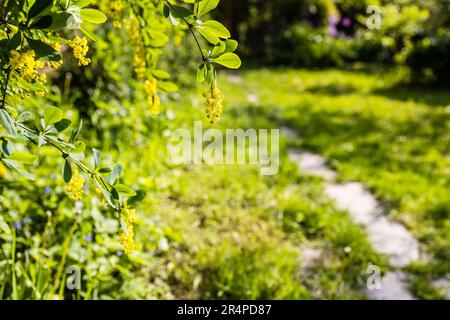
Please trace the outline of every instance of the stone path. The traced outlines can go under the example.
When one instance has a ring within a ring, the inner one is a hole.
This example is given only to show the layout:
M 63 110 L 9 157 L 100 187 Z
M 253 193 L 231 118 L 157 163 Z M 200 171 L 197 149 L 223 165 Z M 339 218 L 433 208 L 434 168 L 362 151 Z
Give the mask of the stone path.
M 404 226 L 388 219 L 383 213 L 383 209 L 375 198 L 360 182 L 342 183 L 336 183 L 336 173 L 326 165 L 326 161 L 323 157 L 309 152 L 296 149 L 290 149 L 289 154 L 290 160 L 296 163 L 304 173 L 322 177 L 326 181 L 325 194 L 336 202 L 337 208 L 347 211 L 355 222 L 364 227 L 370 241 L 375 250 L 388 257 L 391 265 L 399 269 L 405 267 L 410 263 L 418 260 L 420 255 L 418 242 Z M 367 294 L 370 299 L 381 300 L 411 300 L 415 299 L 408 289 L 407 276 L 399 270 L 387 272 L 382 278 L 380 289 L 367 290 Z M 282 133 L 291 138 L 297 137 L 296 132 L 288 128 L 281 128 Z

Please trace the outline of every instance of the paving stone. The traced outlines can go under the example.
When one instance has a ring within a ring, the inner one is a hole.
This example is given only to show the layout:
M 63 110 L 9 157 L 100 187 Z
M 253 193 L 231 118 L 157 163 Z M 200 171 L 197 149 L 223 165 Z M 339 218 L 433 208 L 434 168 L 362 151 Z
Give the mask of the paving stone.
M 404 267 L 413 262 L 418 260 L 420 256 L 419 247 L 419 243 L 403 225 L 390 221 L 387 217 L 383 216 L 381 207 L 374 196 L 363 187 L 362 183 L 347 183 L 345 184 L 331 184 L 326 186 L 325 193 L 336 202 L 338 208 L 349 212 L 353 220 L 364 227 L 368 235 L 370 242 L 377 251 L 389 257 L 390 264 L 396 267 Z
M 321 177 L 327 181 L 333 181 L 336 177 L 336 173 L 327 167 L 325 158 L 315 154 L 306 151 L 292 150 L 289 153 L 289 159 L 294 162 L 297 163 L 300 169 L 303 173 Z
M 382 278 L 380 288 L 378 289 L 367 290 L 367 294 L 370 299 L 375 300 L 415 300 L 415 297 L 410 293 L 406 279 L 406 277 L 403 273 L 399 272 L 387 272 Z

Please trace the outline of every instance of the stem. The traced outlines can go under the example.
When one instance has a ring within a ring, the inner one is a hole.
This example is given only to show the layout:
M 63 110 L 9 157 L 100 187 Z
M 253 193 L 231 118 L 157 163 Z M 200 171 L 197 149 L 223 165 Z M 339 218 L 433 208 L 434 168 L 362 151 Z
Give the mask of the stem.
M 62 153 L 63 156 L 69 158 L 75 163 L 83 170 L 88 173 L 92 176 L 97 176 L 97 174 L 90 169 L 85 165 L 69 153 L 65 151 L 57 145 L 52 142 L 51 140 L 44 136 L 43 137 L 44 139 L 47 143 L 55 148 Z M 24 125 L 20 123 L 15 124 L 21 128 L 27 131 L 36 135 L 39 135 L 39 132 L 35 131 Z
M 80 169 L 89 174 L 89 176 L 99 184 L 102 184 L 105 188 L 109 190 L 110 186 L 106 183 L 103 177 L 89 168 L 83 163 L 57 145 L 52 141 L 46 137 L 42 136 L 45 141 L 51 146 L 55 148 L 60 151 L 64 158 L 68 158 L 77 165 Z M 40 132 L 34 130 L 20 123 L 16 123 L 16 126 L 31 133 L 38 136 Z M 121 206 L 114 206 L 111 202 L 110 205 L 114 210 L 118 211 Z
M 4 109 L 4 108 L 6 101 L 7 89 L 9 82 L 11 73 L 11 69 L 9 67 L 6 71 L 6 77 L 3 89 L 2 95 L 2 99 L 0 107 L 0 109 Z
M 189 23 L 181 14 L 176 7 L 172 5 L 169 1 L 165 1 L 165 3 L 173 9 L 175 10 L 175 11 L 187 25 L 188 26 L 190 31 L 192 34 L 197 45 L 199 50 L 202 57 L 203 62 L 206 62 L 207 60 L 203 52 L 202 48 L 196 35 L 193 28 L 193 24 Z

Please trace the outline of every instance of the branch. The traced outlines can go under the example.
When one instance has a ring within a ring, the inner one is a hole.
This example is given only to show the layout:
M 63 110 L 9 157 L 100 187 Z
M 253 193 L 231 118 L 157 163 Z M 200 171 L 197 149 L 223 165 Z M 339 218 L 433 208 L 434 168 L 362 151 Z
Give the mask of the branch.
M 203 53 L 203 51 L 198 39 L 194 31 L 193 27 L 194 25 L 188 22 L 181 14 L 176 7 L 172 5 L 169 1 L 165 1 L 166 4 L 175 10 L 175 11 L 187 25 L 189 29 L 192 34 L 197 45 L 199 50 L 202 57 L 203 62 L 206 62 L 207 60 Z
M 6 101 L 7 89 L 9 83 L 11 72 L 11 68 L 8 68 L 6 71 L 6 77 L 2 93 L 2 99 L 0 107 L 0 109 L 4 109 Z
M 69 153 L 64 150 L 49 139 L 44 135 L 43 138 L 46 142 L 49 145 L 55 148 L 60 152 L 61 152 L 62 156 L 66 159 L 68 158 L 77 165 L 80 169 L 89 174 L 90 177 L 98 183 L 102 183 L 108 189 L 105 182 L 104 178 L 100 175 L 92 170 L 88 167 L 82 162 Z M 28 127 L 21 123 L 16 123 L 17 127 L 18 127 L 33 134 L 37 136 L 39 136 L 40 132 L 32 129 Z M 112 206 L 115 210 L 118 210 L 118 207 Z

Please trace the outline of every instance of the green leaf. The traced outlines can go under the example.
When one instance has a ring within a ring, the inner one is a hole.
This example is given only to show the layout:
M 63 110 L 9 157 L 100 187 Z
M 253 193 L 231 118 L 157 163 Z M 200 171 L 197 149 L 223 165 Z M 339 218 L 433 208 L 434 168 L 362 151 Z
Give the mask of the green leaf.
M 213 63 L 214 62 L 221 65 L 231 69 L 238 69 L 241 65 L 241 61 L 239 57 L 236 54 L 232 53 L 226 53 L 221 56 L 215 59 L 213 59 Z
M 207 41 L 214 45 L 217 45 L 220 41 L 219 37 L 213 32 L 212 32 L 208 29 L 204 27 L 202 26 L 204 25 L 198 25 L 200 26 L 196 26 L 195 28 Z
M 166 71 L 162 70 L 152 70 L 152 72 L 153 76 L 157 78 L 159 80 L 166 80 L 170 78 L 170 74 Z
M 205 80 L 207 76 L 207 68 L 206 64 L 202 63 L 199 67 L 197 73 L 197 80 L 200 82 L 206 81 Z
M 82 18 L 83 22 L 86 22 L 96 24 L 101 24 L 107 21 L 107 17 L 100 11 L 95 9 L 87 8 L 89 9 L 84 9 L 80 10 L 80 17 Z
M 71 181 L 72 177 L 72 169 L 68 160 L 65 160 L 63 168 L 63 177 L 65 182 L 68 183 Z
M 214 73 L 215 75 L 215 69 L 213 65 L 212 64 L 208 64 L 207 69 L 206 80 L 208 84 L 212 84 L 215 78 Z
M 0 216 L 0 229 L 4 232 L 8 234 L 11 232 L 9 227 L 7 223 L 4 220 L 2 216 Z
M 230 39 L 225 41 L 225 45 L 226 47 L 225 52 L 235 52 L 238 46 L 238 42 L 235 40 Z
M 22 34 L 19 30 L 8 42 L 7 47 L 8 50 L 14 50 L 20 45 L 22 36 Z
M 35 179 L 33 175 L 21 169 L 18 163 L 14 161 L 8 159 L 4 159 L 2 160 L 6 166 L 12 170 L 13 170 L 26 178 L 30 180 L 34 180 Z
M 113 200 L 119 200 L 119 194 L 115 188 L 112 188 L 111 191 L 111 196 Z
M 217 21 L 213 20 L 209 20 L 201 24 L 200 26 L 205 28 L 210 32 L 214 34 L 218 37 L 227 39 L 227 38 L 231 37 L 231 35 L 229 31 L 224 25 Z
M 138 189 L 136 192 L 136 195 L 129 198 L 127 201 L 129 205 L 132 205 L 145 199 L 146 195 L 146 191 L 142 189 Z
M 198 16 L 201 17 L 208 13 L 209 12 L 214 9 L 218 6 L 220 0 L 204 0 L 200 2 L 198 6 Z
M 65 28 L 67 25 L 68 20 L 71 15 L 65 12 L 57 13 L 53 13 L 53 12 L 49 14 L 52 16 L 52 25 L 45 29 L 52 30 L 56 30 Z
M 214 58 L 219 56 L 225 52 L 226 48 L 226 47 L 225 43 L 221 41 L 219 44 L 219 45 L 214 46 L 214 47 L 211 53 L 211 57 L 213 57 Z
M 127 186 L 122 184 L 119 184 L 115 186 L 115 188 L 119 194 L 129 197 L 135 196 L 137 193 L 132 189 Z
M 19 151 L 17 151 L 9 157 L 7 158 L 10 160 L 12 160 L 21 163 L 28 164 L 32 164 L 37 158 L 36 156 L 25 152 Z
M 31 112 L 27 111 L 23 111 L 25 112 L 22 112 L 19 116 L 17 120 L 18 123 L 22 123 L 26 122 L 32 118 L 32 116 Z
M 6 110 L 2 109 L 0 111 L 0 121 L 2 125 L 8 133 L 14 136 L 18 135 L 17 134 L 17 130 L 15 125 L 14 120 L 11 116 Z
M 70 138 L 69 141 L 70 142 L 72 143 L 75 142 L 81 132 L 83 126 L 83 122 L 81 118 L 80 121 L 78 128 L 76 129 L 78 130 L 73 130 Z
M 71 125 L 71 121 L 67 119 L 62 119 L 54 124 L 55 127 L 58 132 L 62 132 L 66 129 Z
M 47 143 L 42 133 L 43 132 L 39 133 L 38 140 L 38 146 L 41 147 L 47 144 Z
M 94 148 L 92 149 L 94 158 L 94 163 L 95 169 L 99 167 L 101 160 L 101 155 L 100 151 Z
M 189 9 L 185 7 L 177 5 L 172 5 L 170 8 L 170 12 L 172 16 L 176 18 L 183 19 L 183 18 L 190 22 L 192 22 L 194 21 L 193 16 L 194 15 L 192 11 Z
M 162 91 L 166 93 L 174 92 L 178 91 L 178 87 L 175 83 L 167 81 L 159 81 L 158 84 L 158 88 Z
M 44 110 L 44 118 L 46 126 L 49 126 L 58 122 L 62 120 L 63 116 L 63 112 L 60 108 L 54 107 L 49 107 Z
M 120 164 L 116 164 L 113 169 L 110 176 L 110 181 L 113 185 L 117 182 L 118 178 L 122 175 L 123 169 L 122 165 Z
M 27 38 L 27 41 L 29 45 L 35 52 L 38 58 L 48 58 L 49 60 L 58 61 L 62 58 L 59 52 L 56 52 L 54 48 L 47 44 L 39 40 L 35 40 L 33 39 Z
M 83 142 L 80 141 L 76 142 L 74 146 L 75 146 L 75 150 L 71 151 L 72 155 L 82 155 L 83 159 L 84 157 L 84 152 L 86 148 L 86 144 Z M 77 156 L 77 160 L 78 159 L 81 157 Z
M 168 18 L 170 15 L 170 9 L 168 5 L 166 4 L 164 4 L 163 9 L 163 14 L 165 18 Z
M 52 24 L 53 23 L 53 19 L 52 16 L 48 15 L 46 15 L 40 18 L 30 26 L 30 29 L 45 29 L 49 28 Z
M 90 3 L 91 5 L 92 0 L 78 0 L 77 2 L 76 0 L 76 4 L 75 2 L 76 6 L 77 6 L 81 8 L 88 6 Z
M 30 9 L 28 13 L 28 20 L 34 17 L 43 12 L 49 7 L 53 4 L 53 0 L 36 0 L 33 5 Z

